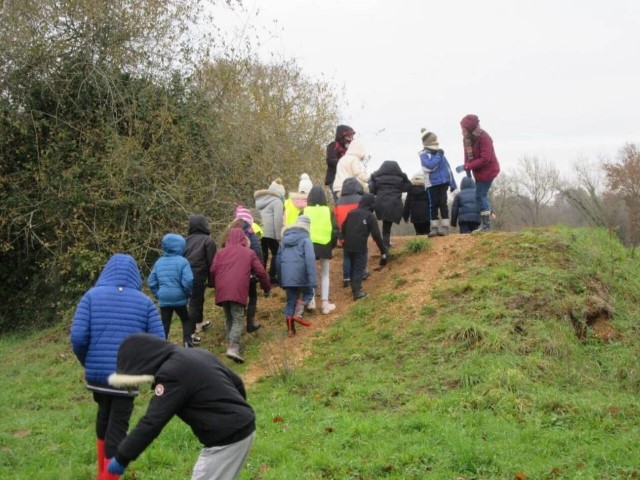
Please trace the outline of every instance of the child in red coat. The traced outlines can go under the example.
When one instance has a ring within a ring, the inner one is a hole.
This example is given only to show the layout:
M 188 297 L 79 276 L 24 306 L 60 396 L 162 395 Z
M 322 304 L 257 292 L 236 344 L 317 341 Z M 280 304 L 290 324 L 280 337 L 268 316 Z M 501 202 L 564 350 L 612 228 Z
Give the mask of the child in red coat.
M 268 295 L 271 288 L 267 272 L 255 252 L 249 248 L 249 242 L 241 228 L 230 228 L 224 247 L 215 255 L 210 271 L 210 280 L 215 289 L 215 304 L 223 307 L 225 315 L 225 330 L 228 343 L 226 356 L 239 363 L 245 362 L 240 355 L 240 339 L 243 328 L 244 313 L 248 298 L 250 278 L 252 274 L 256 276 L 264 292 Z

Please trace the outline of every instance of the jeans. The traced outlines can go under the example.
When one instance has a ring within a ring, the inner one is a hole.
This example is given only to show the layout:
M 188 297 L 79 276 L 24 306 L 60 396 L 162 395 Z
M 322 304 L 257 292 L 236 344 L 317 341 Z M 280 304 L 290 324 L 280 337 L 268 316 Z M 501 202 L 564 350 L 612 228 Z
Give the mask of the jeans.
M 476 181 L 476 201 L 480 209 L 481 213 L 485 212 L 487 214 L 491 212 L 491 207 L 488 196 L 493 180 L 491 180 L 486 182 Z
M 286 301 L 285 306 L 284 313 L 286 317 L 290 317 L 294 315 L 295 309 L 295 305 L 300 295 L 302 295 L 302 299 L 306 304 L 310 303 L 314 296 L 314 287 L 284 287 L 286 294 Z

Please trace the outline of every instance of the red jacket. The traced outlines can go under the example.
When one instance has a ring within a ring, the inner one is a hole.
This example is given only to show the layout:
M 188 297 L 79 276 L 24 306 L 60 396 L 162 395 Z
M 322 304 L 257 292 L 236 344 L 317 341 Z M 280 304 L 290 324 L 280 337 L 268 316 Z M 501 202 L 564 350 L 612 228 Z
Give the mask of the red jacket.
M 264 267 L 254 251 L 248 247 L 248 240 L 241 228 L 232 228 L 229 232 L 225 247 L 218 251 L 215 256 L 210 271 L 210 280 L 215 288 L 215 302 L 218 306 L 225 302 L 232 301 L 246 306 L 249 292 L 250 275 L 254 274 L 258 279 L 264 292 L 269 292 L 271 287 L 268 276 Z
M 494 149 L 492 140 L 488 133 L 482 131 L 479 137 L 474 140 L 472 146 L 474 160 L 465 161 L 465 170 L 471 170 L 476 181 L 487 182 L 496 178 L 500 171 L 500 167 Z

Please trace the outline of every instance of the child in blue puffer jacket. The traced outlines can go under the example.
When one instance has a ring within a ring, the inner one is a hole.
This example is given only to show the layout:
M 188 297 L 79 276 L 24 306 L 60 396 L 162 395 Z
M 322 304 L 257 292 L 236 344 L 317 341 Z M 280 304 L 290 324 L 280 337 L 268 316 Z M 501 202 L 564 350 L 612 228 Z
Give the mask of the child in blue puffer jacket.
M 193 346 L 192 338 L 193 326 L 187 308 L 187 304 L 193 288 L 193 274 L 188 260 L 183 256 L 186 246 L 186 240 L 181 235 L 171 233 L 164 236 L 162 242 L 163 256 L 158 259 L 154 265 L 148 279 L 148 286 L 158 301 L 161 319 L 164 327 L 166 339 L 169 337 L 170 327 L 174 311 L 177 313 L 182 322 L 183 338 L 183 345 L 188 348 Z
M 142 292 L 142 276 L 134 259 L 129 255 L 118 253 L 109 258 L 95 285 L 83 295 L 77 307 L 71 327 L 70 338 L 74 353 L 85 370 L 86 385 L 98 406 L 96 421 L 96 437 L 98 478 L 104 478 L 108 461 L 115 456 L 119 444 L 126 436 L 137 390 L 116 388 L 109 385 L 108 377 L 116 371 L 117 354 L 121 344 L 128 336 L 138 333 L 148 333 L 164 340 L 164 330 L 156 308 L 152 300 Z

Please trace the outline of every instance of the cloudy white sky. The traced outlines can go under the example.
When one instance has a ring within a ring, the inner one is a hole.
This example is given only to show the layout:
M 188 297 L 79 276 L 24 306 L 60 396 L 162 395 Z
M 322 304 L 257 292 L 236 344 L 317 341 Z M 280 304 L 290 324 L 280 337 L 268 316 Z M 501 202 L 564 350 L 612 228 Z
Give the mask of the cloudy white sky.
M 345 92 L 341 121 L 352 126 L 372 157 L 368 170 L 373 171 L 386 159 L 397 160 L 409 176 L 419 170 L 420 127 L 436 132 L 453 168 L 463 160 L 459 121 L 466 113 L 478 114 L 483 128 L 493 137 L 496 151 L 504 171 L 514 171 L 523 155 L 534 156 L 557 165 L 567 175 L 576 161 L 596 161 L 600 156 L 613 160 L 625 142 L 640 142 L 640 0 L 438 0 L 245 0 L 246 10 L 256 15 L 250 22 L 277 32 L 276 38 L 262 38 L 261 55 L 294 58 L 310 78 L 323 78 Z

